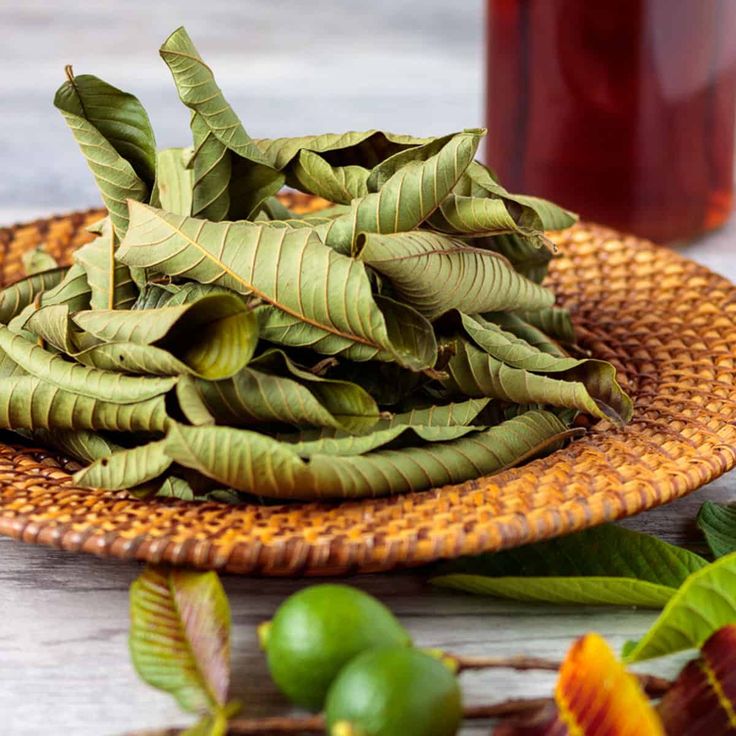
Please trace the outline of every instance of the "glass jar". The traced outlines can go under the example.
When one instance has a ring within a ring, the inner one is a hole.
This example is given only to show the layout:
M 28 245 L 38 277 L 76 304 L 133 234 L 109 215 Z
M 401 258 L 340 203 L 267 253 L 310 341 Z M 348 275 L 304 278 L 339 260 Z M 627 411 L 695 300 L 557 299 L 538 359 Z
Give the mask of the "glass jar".
M 736 76 L 736 0 L 488 0 L 487 113 L 487 160 L 509 190 L 544 196 L 580 213 L 583 217 L 662 242 L 685 240 L 722 224 L 730 214 L 732 202 Z

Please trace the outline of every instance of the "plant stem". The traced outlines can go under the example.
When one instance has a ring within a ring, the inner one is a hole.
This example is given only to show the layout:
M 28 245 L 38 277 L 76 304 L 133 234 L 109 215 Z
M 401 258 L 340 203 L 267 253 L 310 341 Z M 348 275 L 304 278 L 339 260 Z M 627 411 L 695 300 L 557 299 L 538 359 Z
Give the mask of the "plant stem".
M 325 721 L 322 715 L 297 717 L 277 717 L 253 719 L 234 719 L 229 722 L 228 736 L 261 736 L 283 734 L 312 733 L 324 733 Z M 469 720 L 489 719 L 528 713 L 553 702 L 551 698 L 538 698 L 536 699 L 512 699 L 493 704 L 465 707 L 462 718 Z M 187 729 L 171 728 L 170 729 L 130 732 L 127 736 L 180 736 Z
M 234 719 L 229 722 L 228 736 L 262 736 L 283 734 L 316 733 L 325 733 L 325 721 L 322 715 L 312 716 L 276 717 L 249 719 Z M 520 670 L 536 670 L 557 671 L 560 663 L 540 658 L 519 656 L 507 658 L 495 657 L 472 658 L 447 655 L 458 663 L 459 671 L 492 668 L 508 668 Z M 463 718 L 469 720 L 499 718 L 530 713 L 554 702 L 552 698 L 536 698 L 534 699 L 512 699 L 486 705 L 469 706 L 464 709 Z M 648 674 L 637 675 L 643 688 L 650 697 L 659 697 L 665 693 L 672 684 L 669 680 Z M 187 730 L 178 728 L 133 732 L 126 736 L 180 736 Z
M 556 661 L 522 655 L 509 657 L 466 657 L 447 653 L 447 656 L 457 664 L 459 672 L 470 670 L 479 670 L 491 668 L 505 668 L 523 671 L 528 670 L 558 671 L 561 663 Z

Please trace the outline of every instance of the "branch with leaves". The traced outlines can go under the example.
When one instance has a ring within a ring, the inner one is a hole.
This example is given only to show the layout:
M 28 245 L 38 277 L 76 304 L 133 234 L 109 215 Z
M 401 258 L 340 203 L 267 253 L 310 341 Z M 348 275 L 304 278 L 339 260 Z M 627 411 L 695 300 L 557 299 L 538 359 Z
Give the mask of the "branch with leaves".
M 361 591 L 339 585 L 315 585 L 291 596 L 258 632 L 275 682 L 294 703 L 325 710 L 324 714 L 251 719 L 236 715 L 241 704 L 229 700 L 229 606 L 216 574 L 148 569 L 131 590 L 131 650 L 135 667 L 144 680 L 173 694 L 184 709 L 201 715 L 194 728 L 146 732 L 145 736 L 167 733 L 206 736 L 223 734 L 318 733 L 378 736 L 396 732 L 382 727 L 389 713 L 394 727 L 408 717 L 417 736 L 425 733 L 419 713 L 429 713 L 434 726 L 443 715 L 449 725 L 431 733 L 454 734 L 461 720 L 496 719 L 495 736 L 597 736 L 604 729 L 622 736 L 731 734 L 730 708 L 736 708 L 736 693 L 731 674 L 736 668 L 736 553 L 729 553 L 711 563 L 695 554 L 652 537 L 612 525 L 510 551 L 450 562 L 434 582 L 472 592 L 537 601 L 612 605 L 611 594 L 603 590 L 602 581 L 621 581 L 619 606 L 641 600 L 640 583 L 665 589 L 670 593 L 645 599 L 649 605 L 665 610 L 638 642 L 626 645 L 621 662 L 598 634 L 588 634 L 575 642 L 561 663 L 531 656 L 471 657 L 435 650 L 414 648 L 408 634 L 387 608 Z M 454 679 L 463 672 L 488 668 L 558 671 L 558 679 L 553 698 L 519 699 L 462 708 L 452 693 L 461 693 Z M 650 675 L 628 672 L 625 664 L 699 646 L 700 656 L 688 663 L 674 682 Z M 724 550 L 724 538 L 736 537 L 736 523 L 729 523 L 728 507 L 704 506 L 698 521 L 712 541 L 711 517 L 718 518 L 718 541 L 711 546 L 716 554 Z M 357 673 L 359 682 L 374 693 L 371 728 L 349 684 Z M 412 677 L 404 682 L 395 672 L 410 665 Z M 375 652 L 387 652 L 396 659 L 387 667 Z M 339 619 L 349 619 L 350 629 L 339 629 Z M 510 577 L 505 573 L 521 571 L 526 577 Z M 433 695 L 425 700 L 420 693 L 428 689 Z M 522 581 L 532 581 L 524 595 Z

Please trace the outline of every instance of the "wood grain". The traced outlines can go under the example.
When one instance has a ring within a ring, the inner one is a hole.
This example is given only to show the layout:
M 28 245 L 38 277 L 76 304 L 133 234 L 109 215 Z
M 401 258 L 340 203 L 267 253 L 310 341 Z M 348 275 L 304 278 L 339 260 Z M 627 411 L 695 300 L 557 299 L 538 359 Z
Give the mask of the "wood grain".
M 229 97 L 255 135 L 291 135 L 324 129 L 379 126 L 424 134 L 472 126 L 482 121 L 482 0 L 456 4 L 435 0 L 377 0 L 369 5 L 330 0 L 306 6 L 296 0 L 233 2 L 229 0 L 163 0 L 156 2 L 101 0 L 93 6 L 77 0 L 65 4 L 62 14 L 54 4 L 24 0 L 4 0 L 0 7 L 3 125 L 0 129 L 0 150 L 7 175 L 0 180 L 0 220 L 3 224 L 96 204 L 94 185 L 73 142 L 50 102 L 66 63 L 73 62 L 78 73 L 95 72 L 137 92 L 149 108 L 162 145 L 180 145 L 187 140 L 187 122 L 155 49 L 178 23 L 185 23 L 215 67 Z M 2 736 L 44 736 L 62 731 L 77 736 L 95 736 L 187 722 L 169 698 L 136 681 L 127 653 L 127 590 L 138 571 L 137 565 L 72 555 L 4 540 L 0 540 L 0 728 Z M 380 597 L 397 612 L 420 644 L 447 648 L 466 655 L 532 654 L 559 658 L 576 635 L 596 629 L 617 646 L 643 632 L 656 614 L 646 611 L 514 605 L 428 588 L 428 570 L 411 573 L 362 577 L 350 582 Z M 234 618 L 234 694 L 246 701 L 252 715 L 272 715 L 287 707 L 269 681 L 255 641 L 255 625 L 271 615 L 280 600 L 306 583 L 297 581 L 226 578 Z M 701 544 L 692 520 L 703 499 L 732 500 L 736 476 L 731 474 L 692 496 L 625 522 L 626 526 L 694 545 Z M 513 673 L 494 671 L 462 675 L 466 699 L 471 704 L 548 694 L 554 679 L 549 673 Z M 732 226 L 685 249 L 685 254 L 732 278 L 736 277 L 736 227 Z M 670 675 L 682 657 L 641 668 Z M 488 734 L 486 723 L 464 729 L 463 736 Z
M 34 736 L 56 733 L 61 725 L 77 736 L 123 733 L 128 730 L 187 723 L 169 698 L 136 681 L 127 654 L 127 591 L 139 568 L 135 565 L 28 546 L 2 539 L 0 543 L 2 595 L 0 599 L 0 711 L 3 715 L 2 733 L 11 736 Z M 349 582 L 379 597 L 397 613 L 420 645 L 444 648 L 465 655 L 531 654 L 552 658 L 561 657 L 573 638 L 592 629 L 604 634 L 616 648 L 627 639 L 641 635 L 657 614 L 650 611 L 520 605 L 431 589 L 426 583 L 429 569 L 410 573 L 356 577 Z M 255 625 L 271 616 L 281 599 L 312 581 L 269 580 L 228 577 L 224 580 L 231 602 L 234 626 L 233 665 L 233 694 L 248 703 L 248 714 L 263 716 L 281 713 L 288 708 L 269 680 L 255 637 Z M 726 500 L 732 496 L 733 476 L 727 476 L 701 491 L 675 503 L 626 521 L 624 525 L 696 547 L 702 543 L 691 521 L 704 499 Z M 462 675 L 467 704 L 486 703 L 511 697 L 548 695 L 555 677 L 549 673 L 488 671 Z M 639 668 L 670 676 L 684 658 L 676 657 Z M 463 729 L 463 736 L 489 733 L 487 724 L 480 723 Z

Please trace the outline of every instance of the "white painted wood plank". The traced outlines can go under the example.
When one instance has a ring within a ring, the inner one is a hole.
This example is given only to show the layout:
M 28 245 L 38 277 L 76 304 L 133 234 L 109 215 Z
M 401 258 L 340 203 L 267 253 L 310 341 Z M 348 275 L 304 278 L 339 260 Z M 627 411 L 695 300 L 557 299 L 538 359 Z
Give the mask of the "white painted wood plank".
M 63 8 L 44 0 L 4 0 L 0 6 L 0 88 L 3 94 L 0 154 L 5 174 L 0 180 L 0 224 L 89 206 L 100 200 L 74 142 L 50 102 L 65 63 L 74 62 L 77 73 L 94 72 L 138 93 L 149 109 L 162 146 L 188 141 L 187 120 L 155 49 L 174 26 L 184 22 L 215 69 L 227 95 L 254 135 L 287 135 L 331 129 L 378 127 L 423 133 L 457 129 L 482 123 L 482 0 L 448 3 L 441 0 L 375 0 L 370 4 L 349 0 L 323 0 L 306 4 L 297 0 L 209 1 L 201 4 L 188 0 L 68 2 Z M 169 698 L 136 681 L 127 654 L 127 589 L 140 567 L 0 540 L 0 732 L 5 736 L 41 736 L 65 730 L 78 736 L 93 736 L 186 722 Z M 644 611 L 522 606 L 436 590 L 426 585 L 428 571 L 354 578 L 350 582 L 376 594 L 397 612 L 421 645 L 445 647 L 464 654 L 533 654 L 559 658 L 574 637 L 594 628 L 617 645 L 641 633 L 656 614 Z M 283 598 L 307 582 L 239 579 L 225 579 L 234 614 L 234 694 L 245 700 L 253 716 L 280 713 L 286 706 L 270 683 L 255 642 L 255 625 L 269 616 Z M 679 502 L 626 521 L 626 525 L 679 542 L 698 543 L 693 517 L 705 497 L 731 501 L 736 477 L 732 475 Z M 469 703 L 549 693 L 553 677 L 543 673 L 483 672 L 462 676 Z M 736 223 L 682 251 L 731 278 L 736 278 Z M 678 663 L 663 662 L 646 669 L 672 673 Z M 479 725 L 462 733 L 485 734 L 489 728 Z

